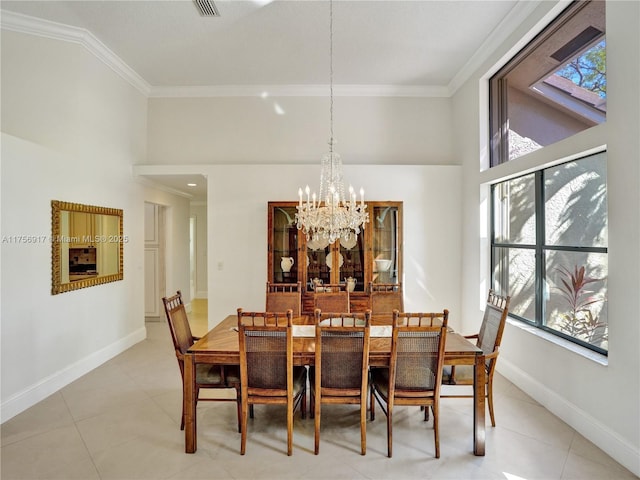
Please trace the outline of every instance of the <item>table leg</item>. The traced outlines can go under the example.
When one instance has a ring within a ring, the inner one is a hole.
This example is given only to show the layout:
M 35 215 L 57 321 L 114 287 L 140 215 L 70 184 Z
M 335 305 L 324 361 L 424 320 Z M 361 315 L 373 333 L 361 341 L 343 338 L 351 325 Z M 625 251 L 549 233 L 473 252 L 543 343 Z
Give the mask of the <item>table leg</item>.
M 486 387 L 485 355 L 476 355 L 474 369 L 474 454 L 478 456 L 485 456 L 485 391 Z
M 196 406 L 195 389 L 195 358 L 193 354 L 184 354 L 184 370 L 183 393 L 183 409 L 185 417 L 185 453 L 195 453 L 197 446 Z

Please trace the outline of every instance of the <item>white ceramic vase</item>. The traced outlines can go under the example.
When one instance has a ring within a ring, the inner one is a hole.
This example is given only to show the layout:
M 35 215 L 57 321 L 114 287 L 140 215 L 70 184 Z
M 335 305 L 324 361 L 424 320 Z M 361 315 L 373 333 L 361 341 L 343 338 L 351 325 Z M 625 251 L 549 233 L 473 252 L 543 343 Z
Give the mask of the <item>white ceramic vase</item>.
M 281 257 L 281 268 L 284 273 L 289 273 L 294 263 L 294 258 L 292 257 Z

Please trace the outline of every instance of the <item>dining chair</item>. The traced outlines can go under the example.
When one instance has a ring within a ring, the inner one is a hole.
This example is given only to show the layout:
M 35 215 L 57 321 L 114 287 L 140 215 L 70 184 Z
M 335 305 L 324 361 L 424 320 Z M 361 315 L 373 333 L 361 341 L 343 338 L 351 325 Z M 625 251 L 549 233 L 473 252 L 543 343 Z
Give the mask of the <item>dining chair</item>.
M 293 420 L 295 408 L 300 405 L 304 419 L 306 407 L 305 403 L 307 378 L 306 367 L 293 367 L 293 347 L 292 326 L 293 312 L 290 308 L 286 313 L 266 312 L 244 312 L 240 307 L 237 311 L 240 361 L 241 397 L 241 454 L 244 455 L 246 448 L 248 413 L 250 406 L 257 404 L 273 405 L 277 404 L 286 405 L 287 429 L 287 455 L 292 455 L 293 443 Z
M 238 367 L 209 364 L 196 364 L 195 392 L 196 402 L 201 401 L 237 401 L 238 428 L 240 432 L 240 375 Z M 192 335 L 180 289 L 176 294 L 170 297 L 163 297 L 164 308 L 172 338 L 184 388 L 184 356 L 188 350 L 199 338 Z M 199 398 L 200 389 L 225 389 L 234 388 L 236 392 L 236 398 Z M 185 413 L 183 405 L 180 429 L 184 431 L 185 421 Z
M 369 285 L 368 289 L 369 293 L 376 292 L 395 292 L 402 291 L 402 283 L 379 283 L 369 282 Z
M 275 293 L 296 292 L 301 291 L 302 286 L 301 282 L 293 283 L 274 283 L 267 281 L 266 284 L 266 293 Z
M 314 304 L 314 312 L 316 308 L 327 312 L 350 312 L 350 307 L 349 292 L 343 289 L 339 290 L 331 287 L 331 291 L 321 292 L 314 292 L 313 296 Z
M 401 313 L 397 310 L 393 312 L 390 364 L 388 369 L 378 368 L 371 371 L 371 399 L 370 404 L 371 420 L 375 420 L 375 402 L 379 403 L 387 418 L 387 433 L 388 457 L 392 457 L 392 444 L 393 410 L 395 405 L 404 406 L 419 406 L 432 410 L 436 458 L 440 458 L 439 435 L 439 403 L 448 317 L 447 309 L 440 313 Z
M 510 296 L 499 296 L 493 290 L 489 290 L 482 323 L 478 334 L 464 336 L 468 339 L 476 339 L 476 345 L 481 348 L 485 356 L 486 382 L 486 395 L 492 426 L 496 427 L 493 400 L 493 381 L 502 337 L 507 318 L 510 301 Z M 443 381 L 445 385 L 473 385 L 474 381 L 473 366 L 461 365 L 457 366 L 445 366 Z M 442 397 L 457 398 L 472 397 L 472 394 L 443 394 Z
M 315 357 L 314 366 L 310 367 L 311 405 L 310 409 L 315 420 L 314 453 L 319 454 L 321 404 L 360 404 L 361 455 L 366 455 L 366 420 L 368 385 L 368 368 L 371 313 L 368 309 L 365 313 L 328 313 L 315 309 Z
M 369 285 L 370 299 L 370 306 L 372 311 L 372 315 L 386 315 L 391 316 L 394 310 L 404 311 L 403 293 L 401 284 L 374 284 L 372 281 Z
M 281 284 L 273 284 L 267 281 L 266 302 L 266 312 L 285 312 L 290 309 L 293 310 L 293 316 L 297 317 L 301 315 L 301 299 L 302 291 L 301 282 Z

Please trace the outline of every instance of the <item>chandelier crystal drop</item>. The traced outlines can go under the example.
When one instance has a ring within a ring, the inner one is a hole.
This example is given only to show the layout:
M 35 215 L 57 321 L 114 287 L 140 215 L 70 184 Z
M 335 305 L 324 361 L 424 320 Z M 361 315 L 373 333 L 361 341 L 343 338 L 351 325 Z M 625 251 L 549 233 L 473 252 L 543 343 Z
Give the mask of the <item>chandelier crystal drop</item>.
M 330 129 L 329 152 L 322 156 L 321 162 L 320 195 L 311 194 L 308 184 L 305 189 L 306 201 L 303 200 L 303 189 L 298 190 L 299 200 L 296 216 L 297 228 L 302 230 L 306 235 L 307 240 L 317 245 L 326 245 L 342 238 L 349 240 L 352 235 L 357 236 L 369 221 L 369 216 L 364 199 L 364 190 L 360 188 L 360 201 L 358 202 L 353 188 L 349 186 L 348 199 L 345 195 L 341 156 L 333 150 L 334 143 L 333 130 L 333 2 L 330 0 L 330 43 Z

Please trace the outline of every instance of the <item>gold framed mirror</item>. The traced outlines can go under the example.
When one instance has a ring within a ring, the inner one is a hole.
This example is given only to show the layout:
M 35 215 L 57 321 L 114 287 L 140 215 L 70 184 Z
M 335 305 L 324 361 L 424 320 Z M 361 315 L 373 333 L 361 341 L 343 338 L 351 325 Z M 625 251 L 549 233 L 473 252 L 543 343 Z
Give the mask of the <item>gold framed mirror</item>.
M 123 233 L 123 210 L 118 209 L 51 200 L 52 214 L 52 295 L 111 282 L 123 280 L 123 245 L 128 239 Z

